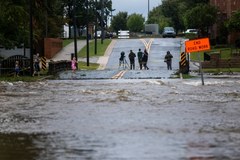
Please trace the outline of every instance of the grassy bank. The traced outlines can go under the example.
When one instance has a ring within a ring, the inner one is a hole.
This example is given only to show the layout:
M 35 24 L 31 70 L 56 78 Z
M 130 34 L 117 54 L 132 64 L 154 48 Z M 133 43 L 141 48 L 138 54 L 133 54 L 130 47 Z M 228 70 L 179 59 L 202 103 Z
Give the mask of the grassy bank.
M 113 40 L 109 39 L 105 39 L 103 42 L 103 44 L 101 44 L 101 40 L 99 38 L 97 41 L 97 54 L 95 54 L 95 41 L 93 40 L 90 41 L 89 46 L 89 57 L 99 56 L 103 56 L 107 48 L 111 42 Z M 87 53 L 86 48 L 88 47 L 84 46 L 80 51 L 79 53 L 78 51 L 78 57 L 85 58 L 86 58 L 87 54 L 85 53 Z
M 98 56 L 96 57 L 102 56 L 104 55 L 107 48 L 111 42 L 113 40 L 109 39 L 105 39 L 103 42 L 103 44 L 101 44 L 101 40 L 99 38 L 97 41 L 97 54 L 95 54 L 95 41 L 93 40 L 90 41 L 89 46 L 89 57 L 94 57 Z M 78 65 L 80 69 L 87 70 L 96 70 L 99 66 L 99 64 L 95 63 L 89 63 L 89 65 L 88 67 L 86 62 L 80 62 Z M 87 56 L 86 46 L 82 48 L 78 53 L 78 57 L 82 58 L 86 58 Z
M 45 76 L 34 76 L 36 77 L 28 76 L 21 76 L 17 77 L 13 76 L 9 77 L 11 76 L 1 76 L 0 79 L 0 81 L 17 82 L 16 81 L 31 82 L 35 82 L 43 79 Z
M 217 53 L 221 53 L 220 54 L 221 59 L 227 59 L 231 58 L 233 52 L 237 52 L 237 49 L 228 47 L 226 48 L 214 48 L 214 47 L 209 51 L 204 51 L 209 55 Z M 204 52 L 192 52 L 194 53 L 190 53 L 191 60 L 199 61 L 199 57 L 201 62 L 202 61 L 204 60 Z
M 240 68 L 216 68 L 212 69 L 203 69 L 204 72 L 210 73 L 217 74 L 221 72 L 224 73 L 239 72 L 240 72 Z
M 81 62 L 79 63 L 78 64 L 78 68 L 82 70 L 96 70 L 99 66 L 99 64 L 95 63 L 89 63 L 89 65 L 88 67 L 86 62 Z

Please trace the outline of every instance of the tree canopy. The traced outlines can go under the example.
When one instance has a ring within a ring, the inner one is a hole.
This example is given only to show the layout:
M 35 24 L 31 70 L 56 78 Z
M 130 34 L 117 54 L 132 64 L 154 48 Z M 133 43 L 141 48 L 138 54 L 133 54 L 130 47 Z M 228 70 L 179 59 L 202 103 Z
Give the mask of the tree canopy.
M 29 28 L 30 16 L 29 2 L 33 2 L 32 4 L 33 14 L 32 12 L 33 19 L 34 47 L 36 48 L 43 39 L 43 38 L 48 37 L 54 38 L 57 37 L 61 37 L 63 33 L 63 24 L 68 23 L 70 27 L 73 25 L 73 21 L 74 15 L 73 16 L 74 2 L 75 2 L 77 28 L 82 28 L 86 27 L 87 19 L 90 24 L 95 24 L 97 15 L 97 21 L 98 25 L 103 23 L 103 27 L 106 27 L 107 19 L 110 15 L 112 8 L 112 0 L 106 0 L 99 1 L 91 0 L 51 0 L 10 0 L 6 1 L 2 0 L 0 3 L 0 45 L 6 48 L 13 48 L 20 45 L 24 44 L 25 46 L 29 46 Z M 103 14 L 100 13 L 103 12 Z
M 211 6 L 207 4 L 200 4 L 195 7 L 191 9 L 188 10 L 185 14 L 185 26 L 187 26 L 187 28 L 196 28 L 200 30 L 202 34 L 202 35 L 206 35 L 208 32 L 208 28 L 214 24 L 216 22 L 217 10 L 214 6 Z
M 231 33 L 232 32 L 235 31 L 240 32 L 240 10 L 238 11 L 231 16 L 231 17 L 227 23 L 227 27 Z
M 145 21 L 144 17 L 140 14 L 133 13 L 135 14 L 131 14 L 128 18 L 127 22 L 127 26 L 131 32 L 141 32 L 144 28 L 144 21 Z
M 188 28 L 194 28 L 199 29 L 204 31 L 215 22 L 217 10 L 215 7 L 209 5 L 209 0 L 162 0 L 162 4 L 154 8 L 150 13 L 149 19 L 148 19 L 147 23 L 155 23 L 159 24 L 161 31 L 165 26 L 170 26 L 174 27 L 177 31 L 182 30 L 182 31 Z
M 113 32 L 114 30 L 117 34 L 119 30 L 128 30 L 127 23 L 128 13 L 126 12 L 119 12 L 117 15 L 113 16 L 112 23 L 111 21 L 111 25 L 113 29 Z

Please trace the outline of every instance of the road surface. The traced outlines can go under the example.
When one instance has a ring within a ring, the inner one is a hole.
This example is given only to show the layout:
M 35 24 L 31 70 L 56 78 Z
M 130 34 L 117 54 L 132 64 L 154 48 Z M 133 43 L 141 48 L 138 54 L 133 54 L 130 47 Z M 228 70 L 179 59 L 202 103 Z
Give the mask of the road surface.
M 179 38 L 168 38 L 164 39 L 160 38 L 150 39 L 121 39 L 117 41 L 112 49 L 108 59 L 106 66 L 104 70 L 92 71 L 86 71 L 82 70 L 78 71 L 75 75 L 72 75 L 71 71 L 62 72 L 59 76 L 60 79 L 109 79 L 113 78 L 134 79 L 141 79 L 150 78 L 159 79 L 168 78 L 178 71 L 179 67 L 179 60 L 181 48 L 181 43 L 183 40 Z M 136 57 L 135 63 L 137 69 L 134 70 L 129 70 L 129 62 L 128 55 L 131 49 L 137 54 L 139 47 L 142 51 L 146 48 L 149 53 L 148 64 L 149 70 L 140 70 L 138 62 Z M 174 70 L 168 70 L 165 62 L 164 61 L 164 57 L 167 51 L 170 51 L 174 58 L 172 64 Z M 126 57 L 127 64 L 124 68 L 123 66 L 119 67 L 119 63 L 120 53 L 124 50 Z

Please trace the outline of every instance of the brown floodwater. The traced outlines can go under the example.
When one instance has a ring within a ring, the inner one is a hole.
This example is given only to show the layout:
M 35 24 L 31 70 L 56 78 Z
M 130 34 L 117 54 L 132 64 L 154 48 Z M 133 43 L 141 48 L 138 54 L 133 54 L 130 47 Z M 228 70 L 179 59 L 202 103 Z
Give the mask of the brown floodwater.
M 184 80 L 154 80 L 120 80 L 60 80 L 27 83 L 23 82 L 0 82 L 0 160 L 63 160 L 67 159 L 96 160 L 217 160 L 240 160 L 240 79 L 207 79 L 203 87 L 198 79 Z

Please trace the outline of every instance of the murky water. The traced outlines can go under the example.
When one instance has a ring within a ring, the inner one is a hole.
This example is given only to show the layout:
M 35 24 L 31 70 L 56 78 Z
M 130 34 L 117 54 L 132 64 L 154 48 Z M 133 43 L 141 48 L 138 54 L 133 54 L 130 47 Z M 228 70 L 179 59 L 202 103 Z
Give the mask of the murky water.
M 118 80 L 60 81 L 49 81 L 30 83 L 18 82 L 14 83 L 0 82 L 0 160 L 63 160 L 67 159 L 100 160 L 220 160 L 240 160 L 240 80 L 234 79 L 209 79 L 205 81 L 206 86 L 202 86 L 199 79 L 191 80 Z

